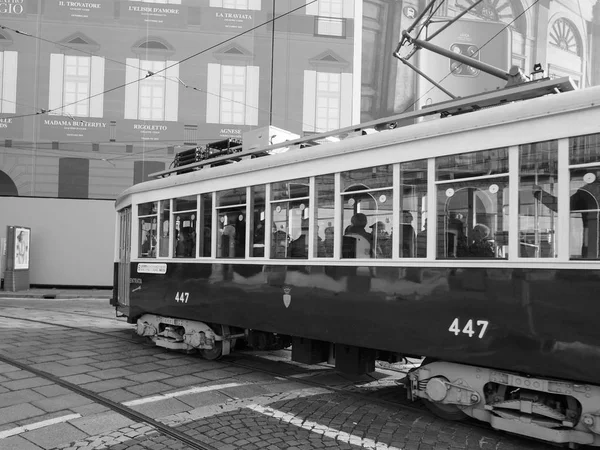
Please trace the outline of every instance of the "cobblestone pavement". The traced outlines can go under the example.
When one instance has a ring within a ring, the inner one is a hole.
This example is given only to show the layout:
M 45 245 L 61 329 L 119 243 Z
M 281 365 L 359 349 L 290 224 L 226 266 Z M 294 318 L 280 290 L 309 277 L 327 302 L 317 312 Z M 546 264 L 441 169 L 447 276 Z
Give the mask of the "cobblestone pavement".
M 0 298 L 0 314 L 62 323 L 73 326 L 86 326 L 89 330 L 75 330 L 0 317 L 0 353 L 128 407 L 218 449 L 351 449 L 408 450 L 451 449 L 540 450 L 552 446 L 498 432 L 470 421 L 458 423 L 441 420 L 424 409 L 402 407 L 406 402 L 404 389 L 397 385 L 401 375 L 380 370 L 375 377 L 344 377 L 325 366 L 304 366 L 282 361 L 286 352 L 269 354 L 260 359 L 247 356 L 232 356 L 219 361 L 207 361 L 196 356 L 173 352 L 129 340 L 131 325 L 116 319 L 106 300 L 40 300 L 24 298 L 14 302 Z M 186 445 L 144 422 L 136 421 L 28 371 L 0 362 L 0 450 L 105 449 L 187 449 Z M 64 311 L 78 311 L 78 317 Z

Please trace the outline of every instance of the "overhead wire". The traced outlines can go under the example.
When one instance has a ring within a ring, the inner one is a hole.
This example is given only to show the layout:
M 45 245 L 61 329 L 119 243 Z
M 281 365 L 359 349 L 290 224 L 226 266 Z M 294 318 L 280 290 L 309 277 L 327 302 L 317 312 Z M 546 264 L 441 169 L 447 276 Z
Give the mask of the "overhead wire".
M 310 0 L 310 1 L 298 7 L 292 9 L 284 13 L 226 39 L 206 48 L 170 65 L 156 71 L 155 72 L 149 71 L 146 76 L 105 90 L 74 102 L 64 104 L 59 107 L 46 110 L 42 109 L 35 113 L 10 116 L 13 118 L 31 117 L 37 115 L 46 114 L 57 111 L 61 111 L 68 107 L 114 91 L 142 81 L 148 78 L 166 71 L 171 68 L 181 64 L 209 51 L 214 49 L 256 30 L 268 24 L 302 9 L 319 0 Z M 20 32 L 23 35 L 36 38 L 37 37 L 28 33 Z M 0 24 L 0 29 L 10 29 L 7 27 Z M 39 38 L 43 40 L 44 38 Z
M 503 32 L 509 27 L 524 14 L 536 4 L 540 1 L 539 0 L 535 0 L 519 14 L 513 18 L 513 20 L 508 23 L 500 30 L 485 42 L 478 50 L 473 56 L 479 53 L 481 49 L 482 49 L 494 39 Z M 430 88 L 418 98 L 410 105 L 402 111 L 403 113 L 408 111 L 412 109 L 421 99 L 434 89 L 437 87 L 435 85 Z M 454 72 L 452 70 L 436 83 L 440 84 Z M 462 63 L 457 67 L 461 67 L 463 65 Z

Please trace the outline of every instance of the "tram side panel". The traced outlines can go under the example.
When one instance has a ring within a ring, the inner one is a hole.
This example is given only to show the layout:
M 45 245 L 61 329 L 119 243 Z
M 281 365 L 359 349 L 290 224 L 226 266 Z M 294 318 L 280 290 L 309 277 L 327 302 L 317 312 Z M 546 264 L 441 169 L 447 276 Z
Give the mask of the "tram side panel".
M 530 269 L 428 268 L 252 265 L 223 263 L 168 263 L 164 274 L 137 273 L 137 263 L 132 263 L 131 273 L 140 283 L 131 288 L 130 318 L 134 319 L 146 313 L 232 326 L 410 355 L 424 356 L 454 362 L 585 382 L 596 382 L 594 374 L 600 372 L 600 330 L 593 322 L 600 309 L 593 293 L 600 292 L 600 271 Z

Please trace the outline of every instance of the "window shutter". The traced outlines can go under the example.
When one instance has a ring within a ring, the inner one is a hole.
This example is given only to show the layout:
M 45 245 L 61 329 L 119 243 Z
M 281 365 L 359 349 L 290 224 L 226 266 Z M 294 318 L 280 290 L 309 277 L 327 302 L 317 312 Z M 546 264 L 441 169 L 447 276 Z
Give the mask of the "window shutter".
M 307 131 L 311 132 L 315 131 L 316 111 L 316 87 L 317 75 L 316 71 L 304 70 L 304 82 L 303 105 L 303 122 L 302 126 L 303 131 Z
M 103 117 L 103 104 L 104 94 L 101 93 L 104 91 L 105 62 L 103 57 L 91 56 L 91 63 L 90 102 L 90 112 L 89 116 L 99 118 Z
M 209 6 L 212 7 L 222 7 L 222 0 L 210 0 Z
M 248 0 L 248 8 L 249 10 L 253 10 L 260 11 L 261 9 L 261 0 Z
M 140 79 L 140 73 L 139 66 L 140 60 L 135 58 L 126 58 L 126 79 L 124 113 L 124 119 L 138 119 L 138 113 L 139 89 L 139 84 L 136 80 Z
M 179 65 L 177 61 L 167 61 L 167 69 L 165 72 L 166 81 L 165 104 L 165 121 L 178 121 L 179 89 Z
M 341 102 L 340 123 L 340 127 L 344 127 L 352 125 L 353 96 L 353 77 L 352 73 L 341 73 Z
M 207 70 L 207 100 L 206 123 L 220 123 L 220 96 L 221 74 L 221 68 L 220 64 L 209 63 Z
M 354 0 L 343 0 L 343 2 L 342 17 L 351 19 L 354 18 Z
M 63 104 L 64 72 L 64 54 L 50 54 L 49 96 L 48 105 L 48 110 L 57 110 L 48 113 L 54 115 L 60 115 L 63 113 L 62 108 Z
M 0 112 L 7 113 L 16 113 L 16 104 L 17 78 L 18 53 L 13 51 L 4 51 L 3 64 L 3 73 L 1 79 L 3 80 L 2 93 L 3 97 L 0 106 Z
M 318 4 L 319 0 L 315 0 L 314 2 L 310 3 L 313 0 L 306 0 L 307 5 L 306 6 L 305 11 L 307 15 L 319 16 L 319 6 Z
M 246 73 L 246 88 L 245 125 L 258 125 L 259 92 L 259 86 L 260 82 L 259 71 L 259 66 L 248 66 Z

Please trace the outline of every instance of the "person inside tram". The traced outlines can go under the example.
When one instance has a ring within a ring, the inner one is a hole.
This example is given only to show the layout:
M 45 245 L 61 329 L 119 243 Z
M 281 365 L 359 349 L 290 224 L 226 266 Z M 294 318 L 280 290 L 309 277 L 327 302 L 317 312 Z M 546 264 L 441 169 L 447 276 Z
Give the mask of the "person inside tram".
M 371 225 L 372 233 L 372 240 L 374 248 L 373 251 L 373 258 L 392 258 L 392 241 L 391 236 L 386 230 L 385 224 L 381 221 L 377 221 L 375 224 Z
M 472 231 L 472 239 L 468 249 L 469 256 L 478 257 L 495 257 L 494 244 L 488 239 L 491 233 L 490 228 L 483 224 L 476 224 Z
M 427 257 L 427 219 L 424 219 L 423 225 L 423 229 L 417 234 L 416 241 L 416 246 L 417 248 L 416 253 L 416 257 L 423 258 Z
M 570 197 L 570 211 L 577 211 L 581 218 L 583 230 L 582 231 L 582 240 L 580 258 L 587 259 L 596 259 L 600 258 L 600 234 L 599 229 L 600 221 L 599 214 L 600 184 L 597 180 L 580 188 Z M 543 190 L 541 186 L 534 184 L 532 187 L 533 195 L 536 200 L 541 201 L 543 205 L 555 212 L 558 212 L 558 205 L 557 198 L 553 195 Z
M 347 227 L 345 231 L 345 235 L 351 235 L 355 234 L 356 235 L 363 236 L 365 239 L 370 240 L 372 235 L 366 231 L 366 227 L 368 222 L 366 215 L 362 213 L 356 213 L 351 219 L 351 225 Z
M 402 236 L 402 244 L 400 250 L 400 257 L 414 257 L 416 235 L 413 226 L 412 227 L 413 218 L 412 214 L 408 211 L 406 209 L 403 213 L 401 226 Z
M 195 257 L 195 241 L 193 231 L 190 227 L 185 227 L 178 233 L 177 237 L 176 252 L 176 257 Z
M 467 237 L 465 233 L 465 225 L 463 221 L 464 216 L 459 213 L 450 213 L 447 228 L 447 252 L 446 257 L 452 258 L 453 257 L 465 257 L 469 255 Z
M 333 257 L 334 251 L 334 227 L 328 226 L 324 231 L 325 235 L 325 239 L 323 241 L 323 246 L 322 248 L 323 252 L 323 256 L 328 257 Z
M 289 254 L 291 258 L 308 258 L 308 242 L 307 237 L 309 225 L 309 219 L 302 219 L 301 226 L 301 233 L 299 237 L 291 242 L 290 245 Z
M 343 239 L 342 257 L 347 258 L 371 258 L 372 236 L 365 228 L 368 221 L 366 215 L 362 213 L 356 213 L 351 219 L 351 225 L 346 228 Z

